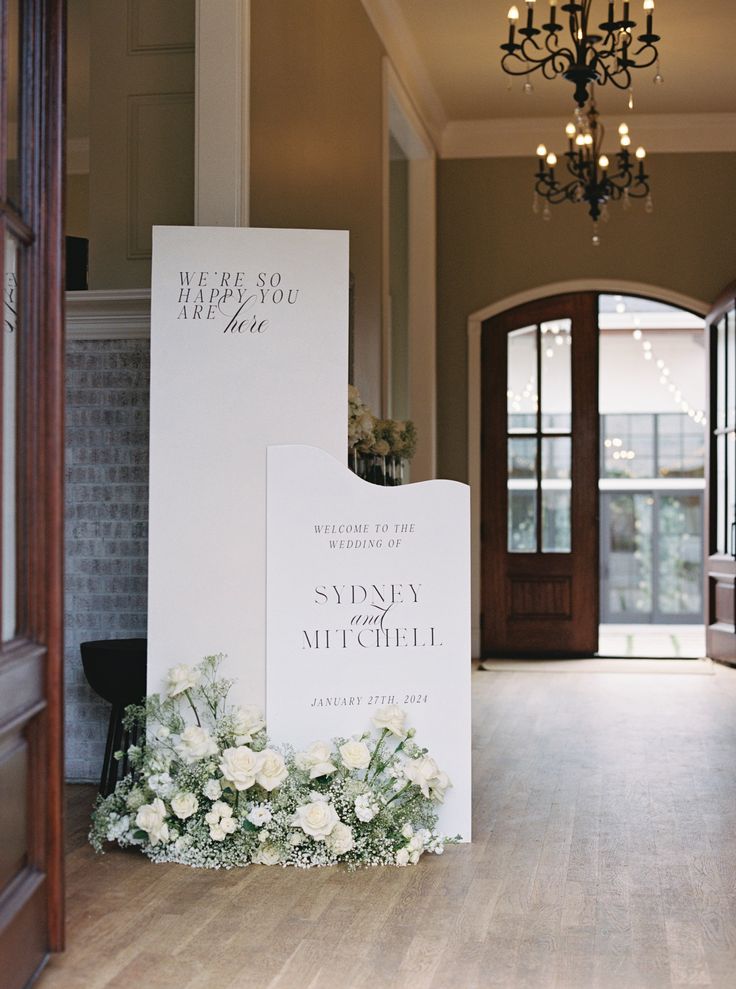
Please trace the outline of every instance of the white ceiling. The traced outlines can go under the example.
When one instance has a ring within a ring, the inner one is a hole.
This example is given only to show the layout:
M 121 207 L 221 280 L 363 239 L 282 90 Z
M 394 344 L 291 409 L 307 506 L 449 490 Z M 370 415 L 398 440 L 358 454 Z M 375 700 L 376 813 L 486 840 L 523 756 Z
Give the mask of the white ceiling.
M 533 118 L 568 115 L 574 107 L 571 84 L 563 80 L 548 81 L 535 74 L 533 95 L 522 94 L 523 80 L 515 79 L 509 91 L 509 77 L 501 70 L 499 45 L 508 38 L 507 12 L 512 0 L 384 0 L 384 8 L 392 6 L 404 23 L 429 82 L 443 110 L 446 122 L 506 118 Z M 653 86 L 654 68 L 633 72 L 636 114 L 690 114 L 736 112 L 736 60 L 730 48 L 736 35 L 736 0 L 655 0 L 654 30 L 663 37 L 659 45 L 663 86 Z M 617 114 L 626 108 L 626 95 L 609 85 L 598 91 L 598 106 L 605 113 Z M 606 14 L 606 0 L 593 0 L 594 21 L 602 21 Z M 631 0 L 632 17 L 641 25 L 643 20 L 641 0 Z M 535 21 L 541 21 L 548 8 L 547 0 L 537 0 Z M 524 0 L 514 0 L 524 16 Z M 616 12 L 620 14 L 623 0 L 616 0 Z

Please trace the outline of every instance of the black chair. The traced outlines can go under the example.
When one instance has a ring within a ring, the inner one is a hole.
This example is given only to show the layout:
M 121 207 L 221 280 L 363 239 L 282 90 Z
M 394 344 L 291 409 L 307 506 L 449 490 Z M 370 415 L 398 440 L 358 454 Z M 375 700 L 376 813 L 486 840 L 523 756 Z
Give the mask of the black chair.
M 146 695 L 146 683 L 147 640 L 143 638 L 131 638 L 93 641 L 81 643 L 80 648 L 84 671 L 89 684 L 96 693 L 112 705 L 99 791 L 105 797 L 114 790 L 121 769 L 123 777 L 128 772 L 127 747 L 137 742 L 137 733 L 130 733 L 123 728 L 122 720 L 126 706 L 141 703 Z M 114 753 L 121 748 L 126 754 L 120 765 L 114 758 Z

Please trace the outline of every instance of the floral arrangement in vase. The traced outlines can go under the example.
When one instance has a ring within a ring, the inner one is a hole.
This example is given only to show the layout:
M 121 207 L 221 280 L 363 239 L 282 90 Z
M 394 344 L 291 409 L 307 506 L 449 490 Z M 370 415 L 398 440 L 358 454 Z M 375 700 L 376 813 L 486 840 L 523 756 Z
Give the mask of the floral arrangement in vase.
M 441 853 L 449 840 L 436 832 L 437 810 L 452 782 L 426 751 L 416 743 L 403 710 L 393 704 L 375 711 L 372 727 L 359 736 L 315 742 L 303 751 L 270 746 L 262 713 L 255 707 L 230 706 L 227 698 L 233 681 L 218 676 L 222 656 L 209 656 L 196 666 L 177 665 L 169 671 L 166 697 L 150 695 L 143 705 L 126 709 L 126 726 L 143 728 L 144 746 L 130 746 L 127 755 L 133 769 L 107 798 L 99 798 L 93 813 L 89 841 L 101 853 L 106 842 L 137 847 L 154 862 L 176 862 L 196 867 L 229 868 L 254 864 L 308 867 L 346 863 L 348 867 L 415 864 L 424 852 Z
M 401 484 L 403 479 L 403 465 L 414 457 L 417 439 L 416 428 L 411 420 L 378 419 L 363 401 L 357 388 L 349 384 L 348 407 L 348 442 L 350 467 L 361 477 L 379 484 Z

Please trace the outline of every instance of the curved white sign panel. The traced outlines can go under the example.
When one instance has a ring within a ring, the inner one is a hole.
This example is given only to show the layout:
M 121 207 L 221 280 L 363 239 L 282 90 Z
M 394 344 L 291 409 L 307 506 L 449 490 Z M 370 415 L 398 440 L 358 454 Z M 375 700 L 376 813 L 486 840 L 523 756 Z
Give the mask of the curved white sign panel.
M 406 710 L 419 738 L 453 781 L 439 816 L 442 831 L 471 839 L 470 589 L 469 487 L 456 482 L 440 480 L 399 487 L 380 487 L 362 481 L 324 451 L 306 446 L 273 446 L 268 450 L 267 547 L 267 719 L 271 738 L 301 747 L 320 739 L 363 732 L 376 708 L 395 703 Z

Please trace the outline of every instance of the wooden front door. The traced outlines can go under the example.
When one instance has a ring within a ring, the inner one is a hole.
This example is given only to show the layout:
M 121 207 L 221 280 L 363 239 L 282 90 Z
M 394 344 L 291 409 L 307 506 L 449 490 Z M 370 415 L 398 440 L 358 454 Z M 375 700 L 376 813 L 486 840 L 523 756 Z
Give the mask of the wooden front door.
M 61 196 L 62 182 L 63 0 L 0 0 L 0 263 L 4 292 L 4 315 L 0 367 L 2 398 L 0 405 L 0 739 L 0 982 L 5 989 L 20 989 L 29 983 L 52 950 L 61 950 L 63 938 L 62 833 L 62 776 L 63 766 L 62 671 L 63 365 Z
M 594 292 L 554 297 L 510 310 L 483 323 L 482 344 L 482 655 L 593 655 L 598 649 L 598 347 L 597 296 Z
M 708 492 L 706 507 L 705 586 L 707 654 L 712 658 L 736 666 L 736 342 L 736 282 L 720 298 L 707 320 L 706 331 L 708 362 L 709 431 L 707 478 Z

